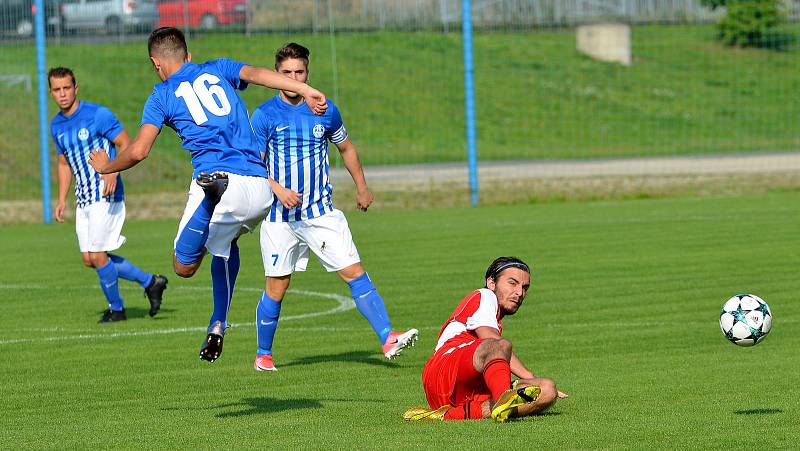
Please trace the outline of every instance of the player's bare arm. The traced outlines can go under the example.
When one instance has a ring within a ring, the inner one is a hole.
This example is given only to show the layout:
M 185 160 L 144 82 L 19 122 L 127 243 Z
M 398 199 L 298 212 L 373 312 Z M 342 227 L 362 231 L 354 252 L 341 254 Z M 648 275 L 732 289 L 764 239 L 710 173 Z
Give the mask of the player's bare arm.
M 301 204 L 302 199 L 301 194 L 283 186 L 270 177 L 269 181 L 272 191 L 284 207 L 289 208 L 294 207 Z
M 348 137 L 343 142 L 336 144 L 342 158 L 345 167 L 351 176 L 356 186 L 356 192 L 357 208 L 366 212 L 373 201 L 373 195 L 367 184 L 361 163 L 355 146 Z
M 116 191 L 117 179 L 118 173 L 108 173 L 101 176 L 103 182 L 103 189 L 102 196 L 110 196 Z M 126 130 L 124 130 L 116 136 L 112 141 L 117 149 L 125 149 L 130 144 L 131 140 Z
M 304 83 L 289 78 L 269 69 L 245 65 L 240 69 L 240 79 L 248 82 L 275 89 L 294 92 L 302 95 L 311 110 L 315 114 L 320 115 L 324 114 L 328 107 L 325 95 L 321 92 Z
M 66 207 L 66 202 L 72 178 L 72 171 L 64 154 L 59 154 L 58 157 L 57 176 L 58 190 L 58 201 L 54 212 L 54 216 L 57 222 L 62 223 L 64 222 L 63 213 Z
M 105 174 L 119 172 L 130 168 L 147 158 L 157 137 L 160 132 L 159 128 L 151 124 L 143 124 L 136 138 L 126 147 L 119 152 L 114 160 L 110 160 L 108 155 L 103 149 L 97 149 L 92 152 L 89 158 L 89 163 L 98 173 Z

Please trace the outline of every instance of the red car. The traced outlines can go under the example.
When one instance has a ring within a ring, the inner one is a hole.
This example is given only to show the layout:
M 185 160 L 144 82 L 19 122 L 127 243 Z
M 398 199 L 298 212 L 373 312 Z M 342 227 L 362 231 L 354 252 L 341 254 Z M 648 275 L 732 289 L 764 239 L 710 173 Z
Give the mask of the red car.
M 246 20 L 246 0 L 160 0 L 158 5 L 159 19 L 158 26 L 171 26 L 179 28 L 187 25 L 192 28 L 201 28 L 207 30 L 214 29 L 221 25 L 244 24 Z

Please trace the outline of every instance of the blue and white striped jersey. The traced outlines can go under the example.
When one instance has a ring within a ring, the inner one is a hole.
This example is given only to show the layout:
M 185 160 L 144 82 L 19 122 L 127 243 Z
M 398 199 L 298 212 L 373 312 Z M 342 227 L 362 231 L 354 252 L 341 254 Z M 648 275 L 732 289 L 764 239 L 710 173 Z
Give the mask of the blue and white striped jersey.
M 155 86 L 144 107 L 141 124 L 150 124 L 160 128 L 165 124 L 176 131 L 182 140 L 182 147 L 190 152 L 195 177 L 201 172 L 222 171 L 241 175 L 266 177 L 267 175 L 250 123 L 246 106 L 235 90 L 245 90 L 248 84 L 239 78 L 240 69 L 246 64 L 226 59 L 217 59 L 202 64 L 186 63 L 166 80 Z
M 76 179 L 75 187 L 76 205 L 82 207 L 98 201 L 115 202 L 124 200 L 124 189 L 121 177 L 118 173 L 115 192 L 111 196 L 101 197 L 100 175 L 88 163 L 88 158 L 92 150 L 100 148 L 105 149 L 111 159 L 116 158 L 116 149 L 112 141 L 125 129 L 113 113 L 107 107 L 84 101 L 79 101 L 78 107 L 72 115 L 66 117 L 62 112 L 57 113 L 51 122 L 51 133 L 58 154 L 63 154 L 66 158 Z
M 310 219 L 321 216 L 333 210 L 331 195 L 333 190 L 329 177 L 328 140 L 336 144 L 344 142 L 348 137 L 338 107 L 328 100 L 328 108 L 323 116 L 314 115 L 306 104 L 292 105 L 277 96 L 260 105 L 253 113 L 251 120 L 258 141 L 259 149 L 264 152 L 269 175 L 278 183 L 301 194 L 303 204 L 287 209 L 276 198 L 268 218 L 269 222 L 290 222 Z

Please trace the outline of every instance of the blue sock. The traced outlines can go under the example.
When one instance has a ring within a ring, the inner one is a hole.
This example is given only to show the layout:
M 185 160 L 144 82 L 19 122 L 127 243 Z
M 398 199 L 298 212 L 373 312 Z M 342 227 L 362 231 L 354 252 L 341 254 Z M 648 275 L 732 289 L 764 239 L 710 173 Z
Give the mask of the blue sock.
M 116 255 L 108 254 L 109 258 L 115 265 L 118 277 L 131 281 L 134 281 L 140 284 L 143 288 L 147 288 L 153 280 L 155 276 L 142 270 L 137 267 L 123 257 Z
M 209 232 L 209 226 L 215 206 L 208 199 L 204 198 L 183 229 L 179 237 L 175 246 L 175 254 L 178 261 L 186 265 L 197 262 L 202 257 Z
M 375 332 L 383 345 L 391 331 L 390 320 L 383 301 L 381 297 L 372 283 L 367 273 L 364 274 L 353 280 L 348 283 L 351 290 L 351 295 L 359 311 L 369 322 Z
M 123 300 L 119 294 L 118 277 L 117 271 L 114 262 L 109 260 L 106 265 L 100 268 L 96 268 L 101 287 L 112 311 L 120 311 L 124 309 L 124 305 Z
M 223 258 L 215 256 L 212 258 L 211 267 L 213 294 L 213 301 L 214 307 L 209 326 L 217 321 L 221 321 L 223 326 L 227 326 L 227 317 L 240 265 L 239 250 L 235 242 L 231 246 L 229 257 L 227 261 Z
M 282 302 L 275 301 L 262 291 L 262 295 L 258 304 L 256 315 L 257 336 L 258 348 L 257 355 L 271 355 L 273 342 L 278 324 Z

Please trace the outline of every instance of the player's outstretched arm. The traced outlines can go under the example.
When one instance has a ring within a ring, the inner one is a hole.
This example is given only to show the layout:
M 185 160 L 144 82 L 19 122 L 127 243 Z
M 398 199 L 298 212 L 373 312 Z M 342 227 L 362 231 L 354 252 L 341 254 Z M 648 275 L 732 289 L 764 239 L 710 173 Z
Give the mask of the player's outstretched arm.
M 54 212 L 54 216 L 57 222 L 62 223 L 64 222 L 63 213 L 66 207 L 66 201 L 72 178 L 72 172 L 65 155 L 59 153 L 58 158 L 57 174 L 58 194 L 58 201 Z
M 106 174 L 123 171 L 132 167 L 147 158 L 157 137 L 160 132 L 159 128 L 151 124 L 143 124 L 136 138 L 126 147 L 121 149 L 114 160 L 110 160 L 108 154 L 102 149 L 97 149 L 91 152 L 89 159 L 89 164 L 99 173 Z
M 373 200 L 373 195 L 367 184 L 361 163 L 355 146 L 348 137 L 343 142 L 336 144 L 342 158 L 345 167 L 350 174 L 356 186 L 357 208 L 363 211 L 367 211 Z
M 294 92 L 299 94 L 304 97 L 306 103 L 314 114 L 321 115 L 326 111 L 328 106 L 325 95 L 321 92 L 304 83 L 292 79 L 272 70 L 264 68 L 245 65 L 240 69 L 240 79 L 248 82 L 275 89 Z

